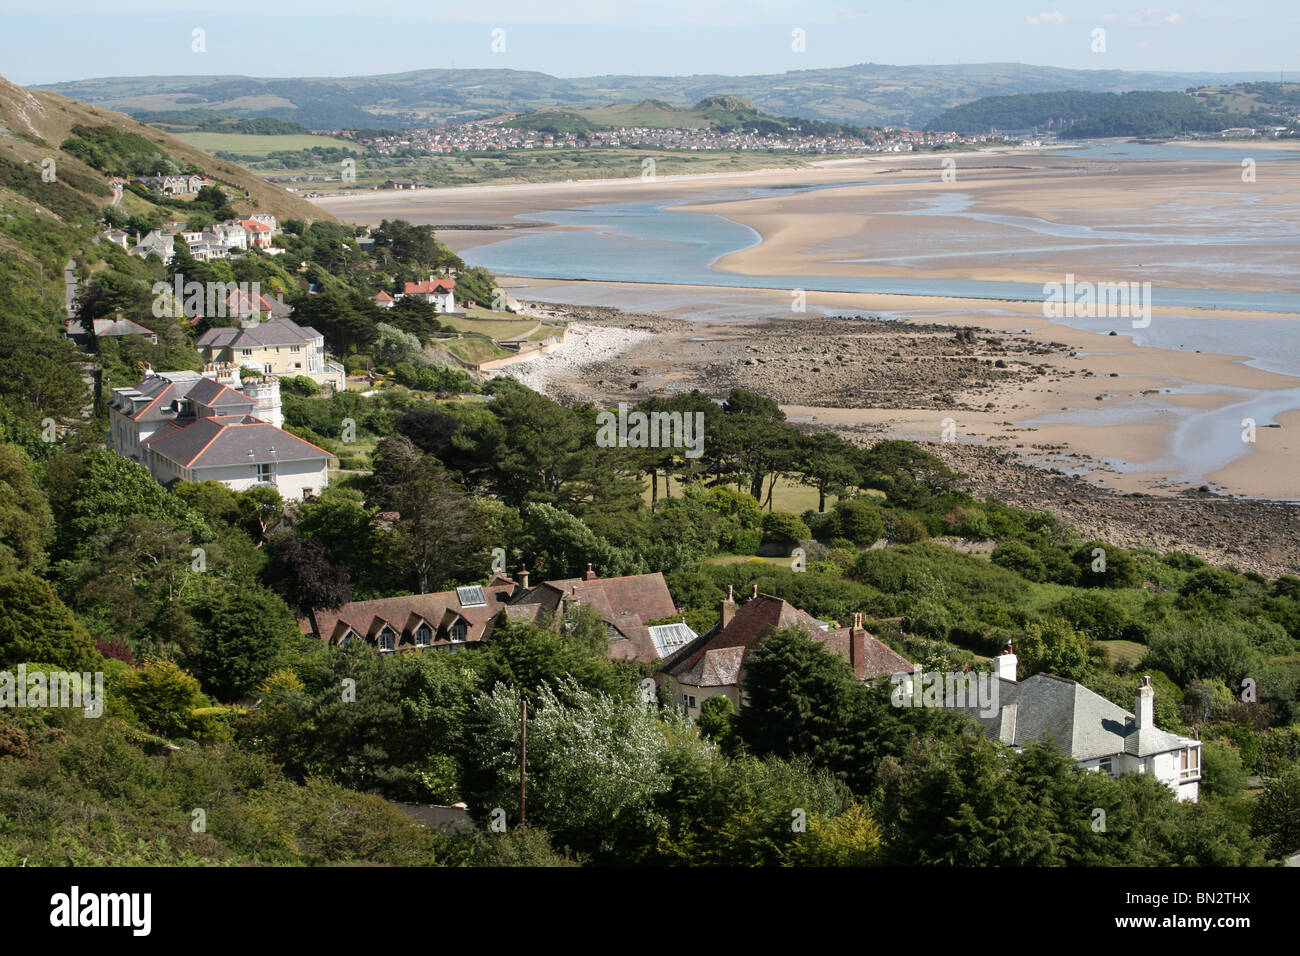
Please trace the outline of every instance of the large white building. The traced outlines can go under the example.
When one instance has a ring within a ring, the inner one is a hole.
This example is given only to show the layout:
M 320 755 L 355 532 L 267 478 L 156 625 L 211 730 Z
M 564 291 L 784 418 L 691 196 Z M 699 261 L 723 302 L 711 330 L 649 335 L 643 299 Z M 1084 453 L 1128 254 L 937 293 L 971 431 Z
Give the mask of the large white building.
M 218 480 L 236 492 L 261 485 L 274 486 L 285 499 L 298 500 L 320 492 L 327 486 L 330 453 L 283 430 L 279 386 L 275 378 L 252 378 L 241 381 L 237 368 L 209 366 L 203 375 L 190 371 L 148 374 L 135 388 L 116 388 L 109 404 L 111 448 L 146 467 L 158 482 Z

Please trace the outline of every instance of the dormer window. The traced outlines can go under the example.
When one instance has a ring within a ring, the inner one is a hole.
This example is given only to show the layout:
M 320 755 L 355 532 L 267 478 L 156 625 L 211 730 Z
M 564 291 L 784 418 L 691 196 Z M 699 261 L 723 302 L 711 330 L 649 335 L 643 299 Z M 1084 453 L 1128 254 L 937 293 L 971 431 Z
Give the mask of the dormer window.
M 378 634 L 377 641 L 380 652 L 391 652 L 395 650 L 395 634 L 391 629 L 385 628 Z
M 450 637 L 452 642 L 465 642 L 467 630 L 464 620 L 458 620 L 450 627 Z
M 432 632 L 429 626 L 425 623 L 421 623 L 415 630 L 415 643 L 417 647 L 425 647 L 429 646 L 432 640 Z

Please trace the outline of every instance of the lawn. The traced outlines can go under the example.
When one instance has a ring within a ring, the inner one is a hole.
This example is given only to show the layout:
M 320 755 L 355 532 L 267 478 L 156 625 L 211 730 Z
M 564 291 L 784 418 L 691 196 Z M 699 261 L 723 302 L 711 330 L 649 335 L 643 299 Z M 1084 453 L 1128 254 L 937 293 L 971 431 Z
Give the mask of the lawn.
M 1098 641 L 1099 646 L 1105 648 L 1112 664 L 1124 661 L 1135 668 L 1147 652 L 1147 647 L 1140 643 L 1124 640 Z
M 494 340 L 519 337 L 530 332 L 539 324 L 536 319 L 520 319 L 502 318 L 503 312 L 489 313 L 494 318 L 457 317 L 439 316 L 438 321 L 444 326 L 463 332 L 479 333 L 488 336 Z
M 805 511 L 818 508 L 818 495 L 815 488 L 779 478 L 772 496 L 773 510 L 801 514 Z M 674 477 L 672 492 L 674 496 L 680 496 L 682 481 Z M 649 482 L 647 475 L 646 488 L 643 497 L 646 502 L 650 500 Z M 827 497 L 827 508 L 833 507 L 835 499 L 833 495 Z M 661 499 L 665 493 L 663 478 L 661 474 L 660 483 Z

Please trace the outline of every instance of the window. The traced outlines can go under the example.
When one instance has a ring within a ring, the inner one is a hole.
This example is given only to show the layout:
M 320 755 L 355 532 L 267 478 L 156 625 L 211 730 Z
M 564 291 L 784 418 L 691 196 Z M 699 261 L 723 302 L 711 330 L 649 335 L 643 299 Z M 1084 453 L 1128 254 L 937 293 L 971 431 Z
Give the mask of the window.
M 391 630 L 383 629 L 378 636 L 378 647 L 381 652 L 392 652 L 395 648 L 395 635 Z
M 241 348 L 241 354 L 246 357 L 252 355 L 252 348 Z
M 685 701 L 688 708 L 692 708 L 692 709 L 696 707 L 696 697 L 688 694 L 684 694 Z
M 1179 761 L 1179 772 L 1180 780 L 1194 779 L 1200 777 L 1200 747 L 1190 747 L 1181 751 Z
M 275 475 L 273 463 L 255 464 L 257 480 L 260 482 L 274 482 Z
M 466 626 L 464 621 L 457 621 L 450 629 L 451 640 L 454 642 L 464 642 L 466 638 Z
M 290 353 L 296 353 L 301 351 L 301 346 L 295 345 L 290 347 Z
M 415 630 L 415 643 L 417 647 L 425 647 L 429 645 L 431 641 L 431 631 L 427 624 L 422 624 Z
M 1100 759 L 1098 768 L 1101 773 L 1112 776 L 1114 775 L 1113 768 L 1113 758 L 1109 757 L 1105 757 Z

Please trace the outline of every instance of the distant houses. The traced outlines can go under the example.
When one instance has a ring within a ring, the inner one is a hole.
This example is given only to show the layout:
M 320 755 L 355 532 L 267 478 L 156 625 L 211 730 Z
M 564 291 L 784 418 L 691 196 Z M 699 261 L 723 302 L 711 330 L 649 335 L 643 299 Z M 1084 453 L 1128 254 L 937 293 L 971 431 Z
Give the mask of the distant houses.
M 202 230 L 188 230 L 183 222 L 169 223 L 133 243 L 130 236 L 118 229 L 105 230 L 100 237 L 143 259 L 153 253 L 169 264 L 174 256 L 174 244 L 177 239 L 184 243 L 189 253 L 196 261 L 209 262 L 227 259 L 245 253 L 253 247 L 271 255 L 280 254 L 285 250 L 272 246 L 273 238 L 280 233 L 277 218 L 269 213 L 256 213 L 243 218 L 224 221 Z
M 403 290 L 404 295 L 418 298 L 434 306 L 435 311 L 441 313 L 452 313 L 456 312 L 454 294 L 455 280 L 450 278 L 439 278 L 431 275 L 429 279 L 421 282 L 405 282 Z
M 157 190 L 168 196 L 186 195 L 196 193 L 205 185 L 206 181 L 201 175 L 188 174 L 162 175 L 139 177 L 132 181 L 148 188 Z

